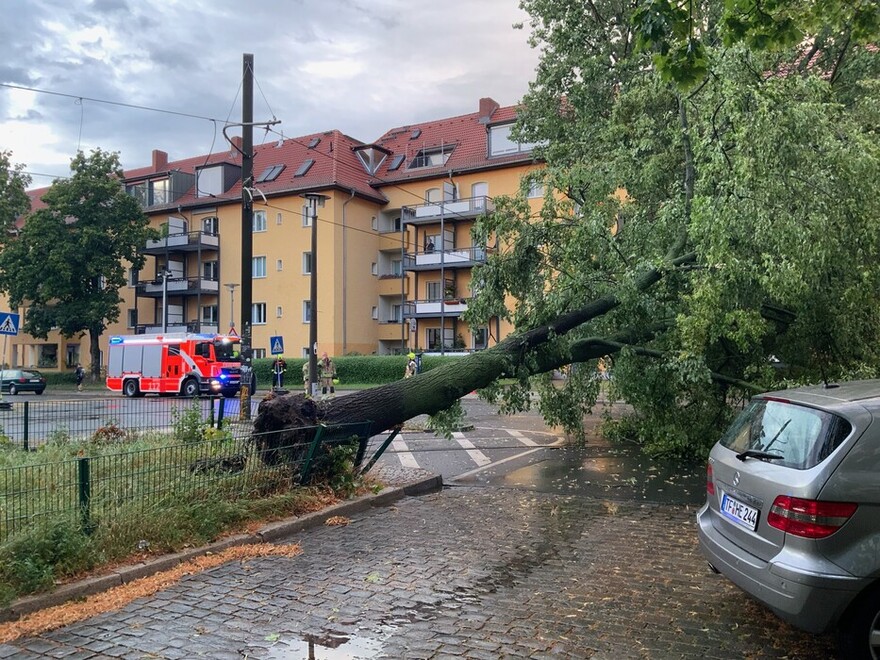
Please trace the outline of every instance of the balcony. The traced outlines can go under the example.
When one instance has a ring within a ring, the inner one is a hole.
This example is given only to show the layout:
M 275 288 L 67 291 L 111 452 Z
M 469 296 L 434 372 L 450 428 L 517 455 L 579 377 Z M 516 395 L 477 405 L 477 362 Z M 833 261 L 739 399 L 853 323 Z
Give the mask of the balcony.
M 403 324 L 399 321 L 394 321 L 392 322 L 380 322 L 378 325 L 378 335 L 377 339 L 381 341 L 400 341 L 405 334 Z M 409 329 L 407 325 L 407 333 Z
M 405 278 L 399 275 L 380 275 L 378 283 L 378 295 L 383 296 L 395 296 L 400 297 L 402 293 L 405 297 L 409 292 L 409 278 Z
M 468 198 L 458 200 L 429 203 L 417 206 L 402 207 L 402 220 L 404 224 L 433 224 L 438 222 L 442 219 L 451 221 L 458 220 L 470 220 L 494 210 L 494 205 L 490 197 L 483 196 Z
M 219 282 L 201 277 L 169 277 L 167 281 L 167 288 L 163 293 L 163 283 L 161 279 L 138 282 L 136 286 L 136 294 L 143 297 L 162 298 L 164 294 L 172 296 L 215 295 L 219 294 Z
M 169 251 L 178 252 L 191 252 L 201 250 L 219 250 L 219 235 L 198 231 L 185 233 L 176 233 L 157 239 L 147 241 L 144 253 L 154 255 L 163 254 Z
M 410 302 L 405 313 L 410 317 L 415 318 L 433 318 L 442 316 L 449 317 L 459 317 L 468 307 L 468 298 L 461 298 L 462 299 L 432 300 L 418 300 Z
M 438 270 L 442 263 L 443 268 L 470 268 L 486 262 L 487 254 L 492 251 L 482 247 L 471 247 L 446 250 L 425 251 L 414 253 L 405 253 L 404 258 L 404 269 L 408 271 L 415 271 Z

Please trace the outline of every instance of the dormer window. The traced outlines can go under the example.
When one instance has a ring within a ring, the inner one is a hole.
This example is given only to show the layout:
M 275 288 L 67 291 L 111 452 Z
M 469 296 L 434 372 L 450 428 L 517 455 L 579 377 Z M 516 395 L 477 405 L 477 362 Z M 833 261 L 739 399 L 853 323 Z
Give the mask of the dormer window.
M 529 153 L 537 144 L 535 143 L 521 143 L 513 141 L 509 136 L 514 125 L 513 123 L 503 124 L 504 125 L 493 126 L 489 128 L 489 157 L 521 153 Z
M 373 175 L 383 163 L 389 153 L 385 150 L 373 146 L 355 148 L 357 155 L 367 173 Z
M 240 177 L 240 166 L 225 163 L 221 163 L 200 168 L 196 170 L 196 196 L 200 198 L 221 195 L 228 191 L 231 187 Z
M 433 167 L 438 167 L 444 165 L 448 160 L 451 154 L 454 149 L 454 145 L 444 145 L 439 147 L 421 149 L 412 160 L 409 165 L 409 169 Z

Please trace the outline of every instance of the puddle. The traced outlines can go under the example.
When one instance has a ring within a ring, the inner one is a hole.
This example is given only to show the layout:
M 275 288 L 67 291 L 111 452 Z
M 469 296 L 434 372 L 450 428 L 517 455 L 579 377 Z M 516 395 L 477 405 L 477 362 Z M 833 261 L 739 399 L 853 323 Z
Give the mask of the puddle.
M 308 636 L 301 640 L 288 640 L 280 639 L 267 649 L 266 655 L 260 655 L 270 660 L 366 660 L 378 657 L 383 647 L 383 641 L 370 638 L 331 633 L 324 636 Z

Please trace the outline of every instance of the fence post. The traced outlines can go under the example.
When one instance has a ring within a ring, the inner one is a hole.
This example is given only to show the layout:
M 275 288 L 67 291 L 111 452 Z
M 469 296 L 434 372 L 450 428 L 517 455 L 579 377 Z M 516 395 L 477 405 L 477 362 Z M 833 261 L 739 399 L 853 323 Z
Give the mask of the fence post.
M 309 449 L 302 468 L 300 480 L 300 484 L 305 485 L 310 472 L 312 462 L 319 446 L 323 432 L 326 427 L 323 425 L 319 425 L 316 430 L 316 433 Z
M 24 412 L 23 435 L 23 449 L 28 452 L 29 448 L 29 402 L 25 400 L 24 405 Z
M 216 396 L 211 396 L 209 404 L 210 404 L 209 427 L 213 428 L 215 425 L 215 413 L 214 409 L 217 398 Z
M 226 397 L 220 397 L 218 400 L 218 411 L 216 427 L 218 429 L 222 428 L 222 423 L 224 418 L 225 410 L 225 405 Z
M 86 534 L 90 534 L 92 530 L 90 515 L 91 485 L 90 478 L 90 458 L 81 456 L 78 460 L 78 477 L 79 503 L 82 527 Z

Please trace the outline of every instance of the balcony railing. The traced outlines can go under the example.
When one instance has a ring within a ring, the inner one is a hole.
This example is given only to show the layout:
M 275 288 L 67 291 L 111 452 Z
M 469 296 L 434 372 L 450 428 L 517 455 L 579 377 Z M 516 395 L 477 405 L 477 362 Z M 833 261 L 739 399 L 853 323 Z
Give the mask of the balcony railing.
M 200 277 L 169 277 L 167 281 L 167 288 L 163 289 L 164 285 L 162 279 L 138 282 L 136 286 L 137 296 L 160 298 L 164 295 L 173 296 L 186 296 L 202 294 L 219 294 L 219 281 Z
M 404 313 L 411 317 L 421 318 L 447 316 L 457 316 L 467 310 L 468 306 L 468 298 L 437 300 L 418 300 L 409 302 Z
M 492 199 L 486 196 L 473 197 L 451 201 L 434 202 L 416 206 L 402 207 L 402 221 L 406 224 L 423 224 L 436 223 L 442 218 L 447 220 L 472 219 L 495 210 Z
M 200 249 L 205 250 L 217 250 L 219 246 L 219 235 L 202 231 L 175 233 L 161 238 L 148 240 L 144 252 L 148 254 L 159 254 L 169 251 L 196 251 Z
M 422 270 L 438 270 L 442 264 L 444 268 L 459 268 L 472 267 L 484 263 L 492 250 L 482 247 L 470 247 L 468 248 L 455 248 L 447 250 L 440 250 L 422 251 L 414 253 L 405 253 L 404 258 L 404 268 L 409 271 Z

